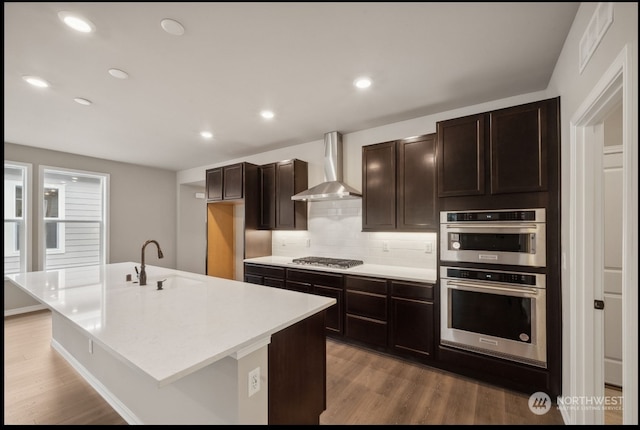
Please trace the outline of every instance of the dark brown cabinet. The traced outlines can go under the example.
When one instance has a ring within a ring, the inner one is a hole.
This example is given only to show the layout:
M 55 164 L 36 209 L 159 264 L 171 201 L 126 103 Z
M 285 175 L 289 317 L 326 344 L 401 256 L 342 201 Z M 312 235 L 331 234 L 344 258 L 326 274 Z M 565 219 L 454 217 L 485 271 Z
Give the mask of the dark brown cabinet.
M 435 134 L 364 146 L 362 154 L 363 164 L 363 231 L 436 231 L 438 227 L 437 212 L 436 179 L 437 179 L 435 162 L 436 142 Z
M 481 114 L 439 122 L 437 123 L 438 155 L 438 196 L 442 197 L 484 194 L 484 131 L 485 115 Z
M 218 168 L 210 169 L 206 171 L 206 180 L 207 200 L 222 200 L 223 194 L 223 167 Z
M 432 358 L 434 349 L 434 293 L 432 284 L 428 284 L 391 280 L 391 314 L 392 326 L 390 338 L 390 347 L 399 354 L 415 356 L 419 358 Z
M 279 288 L 285 288 L 285 268 L 268 265 L 246 264 L 244 266 L 244 278 L 245 282 Z
M 285 288 L 303 292 L 335 298 L 337 302 L 326 311 L 326 318 L 325 322 L 327 334 L 338 335 L 342 335 L 343 331 L 343 276 L 337 274 L 314 271 L 294 269 L 287 269 L 286 274 L 286 281 Z
M 231 165 L 206 170 L 206 179 L 207 201 L 233 200 L 239 200 L 244 198 L 245 178 L 245 168 L 248 163 L 239 163 Z M 258 166 L 251 165 L 253 168 Z
M 276 187 L 276 163 L 272 163 L 259 166 L 260 210 L 259 229 L 275 229 L 276 213 L 276 203 L 275 199 Z
M 363 346 L 423 362 L 433 362 L 434 356 L 435 329 L 434 314 L 434 285 L 429 283 L 355 275 L 346 275 L 318 270 L 289 268 L 267 264 L 245 263 L 245 282 L 287 289 L 312 294 L 335 298 L 337 303 L 326 310 L 325 321 L 326 334 L 332 337 Z
M 307 202 L 290 200 L 292 196 L 308 188 L 308 169 L 306 161 L 295 159 L 260 166 L 260 186 L 261 192 L 260 229 L 285 230 L 307 230 Z
M 438 197 L 493 195 L 513 193 L 545 192 L 548 188 L 548 162 L 549 148 L 551 144 L 557 145 L 557 128 L 558 102 L 556 98 L 444 121 L 437 123 Z
M 346 321 L 345 336 L 349 339 L 383 349 L 387 347 L 388 324 L 387 281 L 383 279 L 354 276 L 345 276 L 345 315 Z

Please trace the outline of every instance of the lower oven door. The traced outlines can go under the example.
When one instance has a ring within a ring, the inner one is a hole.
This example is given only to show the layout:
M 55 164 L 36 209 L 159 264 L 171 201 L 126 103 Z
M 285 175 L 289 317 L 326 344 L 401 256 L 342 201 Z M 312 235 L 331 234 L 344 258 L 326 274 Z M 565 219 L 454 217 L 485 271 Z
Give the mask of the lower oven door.
M 546 290 L 542 288 L 496 285 L 490 282 L 449 279 L 441 279 L 441 344 L 545 368 L 547 367 L 546 350 Z

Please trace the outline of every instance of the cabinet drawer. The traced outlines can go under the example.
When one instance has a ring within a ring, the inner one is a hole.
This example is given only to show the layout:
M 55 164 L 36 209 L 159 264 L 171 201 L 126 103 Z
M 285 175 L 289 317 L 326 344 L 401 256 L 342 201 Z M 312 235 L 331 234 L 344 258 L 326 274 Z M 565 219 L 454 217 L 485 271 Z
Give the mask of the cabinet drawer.
M 285 287 L 285 283 L 284 279 L 273 278 L 267 277 L 265 275 L 263 282 L 264 285 L 267 286 L 279 288 L 283 288 Z
M 386 321 L 387 319 L 387 297 L 379 295 L 363 292 L 346 290 L 346 313 Z
M 360 277 L 352 276 L 345 276 L 345 288 L 349 290 L 355 290 L 378 294 L 385 295 L 387 294 L 387 281 L 383 279 L 371 278 Z
M 396 281 L 391 281 L 391 295 L 394 297 L 419 300 L 426 300 L 430 301 L 434 299 L 433 284 L 416 283 Z
M 303 282 L 291 281 L 287 280 L 285 283 L 285 288 L 289 290 L 297 291 L 306 293 L 310 293 L 311 291 L 311 284 Z
M 315 285 L 321 285 L 336 288 L 342 288 L 342 275 L 334 274 L 309 271 L 293 269 L 287 269 L 286 279 L 288 280 L 309 283 Z
M 387 323 L 351 315 L 346 315 L 346 336 L 355 340 L 383 347 L 387 347 Z
M 260 276 L 249 274 L 245 273 L 244 280 L 245 282 L 250 283 L 261 285 L 263 284 L 262 281 L 262 277 Z
M 267 276 L 273 278 L 277 278 L 284 279 L 285 275 L 285 269 L 281 267 L 269 266 L 265 265 L 245 264 L 245 273 L 254 275 L 258 275 Z

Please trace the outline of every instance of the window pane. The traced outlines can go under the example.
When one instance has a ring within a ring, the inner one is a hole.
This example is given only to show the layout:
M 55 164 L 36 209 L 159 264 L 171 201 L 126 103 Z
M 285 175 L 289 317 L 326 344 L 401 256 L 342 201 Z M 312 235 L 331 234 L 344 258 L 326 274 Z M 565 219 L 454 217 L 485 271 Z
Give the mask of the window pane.
M 21 185 L 15 187 L 15 214 L 16 218 L 20 218 L 22 217 L 23 209 L 23 204 L 22 189 L 23 189 Z
M 58 223 L 54 222 L 49 222 L 49 221 L 45 223 L 46 233 L 45 232 L 46 238 L 46 245 L 47 249 L 58 249 Z

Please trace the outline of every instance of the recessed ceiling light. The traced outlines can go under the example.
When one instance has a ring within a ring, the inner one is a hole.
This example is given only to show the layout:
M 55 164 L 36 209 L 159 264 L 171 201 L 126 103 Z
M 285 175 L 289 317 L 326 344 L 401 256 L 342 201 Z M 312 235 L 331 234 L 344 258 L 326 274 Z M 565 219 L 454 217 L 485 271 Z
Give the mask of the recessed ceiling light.
M 367 77 L 359 77 L 361 78 L 357 78 L 354 82 L 354 84 L 357 88 L 364 89 L 370 87 L 372 83 L 371 79 Z
M 272 111 L 264 110 L 259 114 L 264 118 L 267 119 L 271 119 L 274 117 L 274 113 Z
M 92 104 L 93 103 L 89 100 L 84 98 L 74 98 L 74 101 L 82 105 L 88 106 Z
M 89 33 L 95 31 L 95 26 L 88 20 L 74 13 L 65 11 L 62 11 L 58 13 L 59 18 L 68 26 L 77 31 L 84 33 Z
M 108 70 L 109 74 L 114 77 L 120 79 L 126 79 L 129 77 L 128 73 L 119 69 L 118 69 L 113 68 Z
M 23 79 L 30 84 L 37 87 L 44 88 L 49 87 L 49 83 L 43 79 L 35 76 L 23 76 Z
M 183 26 L 178 22 L 174 20 L 170 19 L 163 19 L 161 22 L 161 26 L 165 32 L 173 35 L 180 36 L 184 34 L 185 30 Z
M 207 139 L 211 139 L 213 137 L 213 133 L 212 133 L 208 131 L 203 131 L 199 134 L 204 138 Z

